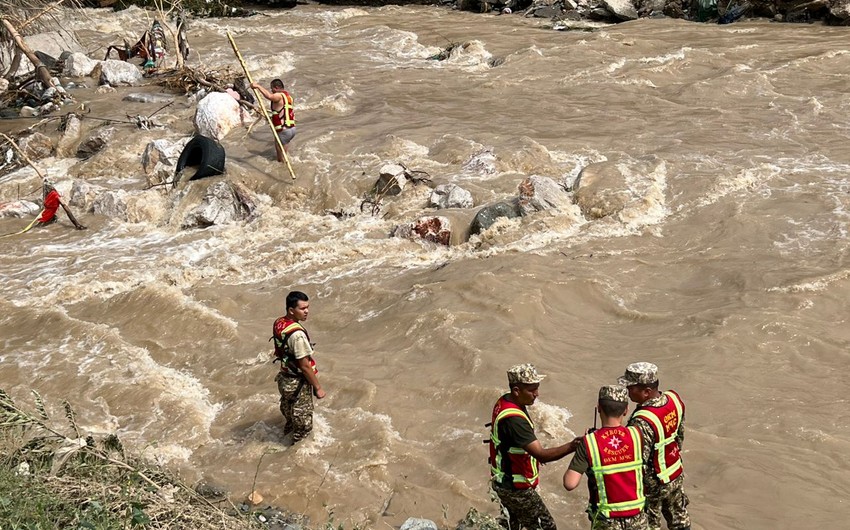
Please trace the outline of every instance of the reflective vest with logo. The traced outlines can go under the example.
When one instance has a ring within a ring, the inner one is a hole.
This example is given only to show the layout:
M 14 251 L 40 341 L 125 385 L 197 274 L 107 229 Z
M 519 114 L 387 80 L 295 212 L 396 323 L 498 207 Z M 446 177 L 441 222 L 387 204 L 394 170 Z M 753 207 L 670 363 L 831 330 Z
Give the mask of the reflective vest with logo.
M 297 378 L 302 375 L 301 371 L 298 367 L 298 363 L 288 345 L 288 338 L 297 331 L 303 331 L 309 343 L 309 336 L 306 331 L 299 323 L 284 316 L 277 319 L 273 325 L 273 335 L 275 350 L 275 355 L 281 362 L 281 371 Z M 318 372 L 315 362 L 311 355 L 309 361 L 314 373 Z
M 284 127 L 289 128 L 295 126 L 294 110 L 292 97 L 285 91 L 279 93 L 282 94 L 284 107 L 272 114 L 271 119 L 275 129 L 278 131 L 283 129 Z
M 590 471 L 593 475 L 596 488 L 590 487 L 590 500 L 591 512 L 600 514 L 608 519 L 629 517 L 639 514 L 643 509 L 645 502 L 643 487 L 643 474 L 642 441 L 638 428 L 618 426 L 602 428 L 584 437 L 583 442 L 587 455 Z
M 502 420 L 511 417 L 521 417 L 533 428 L 533 423 L 523 408 L 507 400 L 506 396 L 502 396 L 495 405 L 493 410 L 491 432 L 489 447 L 490 454 L 489 461 L 491 468 L 491 475 L 498 484 L 506 485 L 506 476 L 512 477 L 510 481 L 515 489 L 525 489 L 534 488 L 539 484 L 538 473 L 538 464 L 536 459 L 525 451 L 522 447 L 513 447 L 499 438 L 499 425 Z
M 668 398 L 666 404 L 660 407 L 646 406 L 641 406 L 633 413 L 632 418 L 640 417 L 645 419 L 653 429 L 657 441 L 654 446 L 653 461 L 654 471 L 661 482 L 665 484 L 677 478 L 683 471 L 683 464 L 681 458 L 679 445 L 676 438 L 681 421 L 684 414 L 684 405 L 678 394 L 671 389 L 662 393 Z

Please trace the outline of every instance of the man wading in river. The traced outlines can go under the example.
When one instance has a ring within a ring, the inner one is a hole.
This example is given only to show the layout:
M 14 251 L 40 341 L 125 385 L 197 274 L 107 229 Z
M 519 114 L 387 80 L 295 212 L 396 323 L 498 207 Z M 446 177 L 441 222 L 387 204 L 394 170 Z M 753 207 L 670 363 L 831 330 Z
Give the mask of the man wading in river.
M 286 315 L 277 319 L 273 325 L 274 353 L 275 361 L 281 360 L 281 368 L 275 379 L 280 393 L 280 410 L 286 420 L 284 435 L 292 434 L 292 442 L 296 443 L 310 434 L 313 423 L 313 394 L 320 400 L 326 395 L 320 384 L 312 347 L 307 333 L 300 323 L 308 319 L 309 309 L 309 298 L 301 291 L 291 291 L 286 298 Z

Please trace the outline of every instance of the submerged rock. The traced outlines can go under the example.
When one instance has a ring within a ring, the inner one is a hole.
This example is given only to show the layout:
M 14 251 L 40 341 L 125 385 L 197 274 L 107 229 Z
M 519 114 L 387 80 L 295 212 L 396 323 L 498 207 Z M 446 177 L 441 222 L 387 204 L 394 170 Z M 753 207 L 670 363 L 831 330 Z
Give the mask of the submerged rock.
M 183 220 L 181 227 L 186 228 L 206 227 L 231 223 L 249 218 L 253 213 L 252 208 L 253 204 L 247 204 L 241 199 L 240 194 L 229 181 L 221 181 L 215 183 L 208 188 L 200 204 L 189 212 Z
M 519 186 L 519 206 L 523 215 L 528 215 L 535 212 L 552 209 L 559 210 L 564 210 L 572 206 L 572 201 L 569 195 L 564 188 L 552 179 L 548 177 L 534 175 L 527 178 L 522 181 Z
M 451 241 L 452 229 L 451 223 L 448 218 L 441 216 L 425 216 L 412 223 L 408 223 L 397 226 L 393 231 L 392 235 L 395 237 L 401 237 L 411 239 L 420 239 L 434 243 L 449 246 Z
M 470 192 L 452 183 L 437 186 L 432 192 L 429 199 L 429 205 L 440 209 L 455 208 L 471 208 L 473 205 L 473 198 Z
M 521 216 L 521 211 L 517 200 L 504 201 L 485 206 L 477 212 L 470 226 L 470 235 L 478 234 L 489 228 L 500 218 L 516 218 Z
M 33 202 L 25 200 L 16 200 L 7 202 L 0 203 L 0 218 L 9 217 L 23 218 L 32 216 L 40 212 L 41 208 L 39 205 Z

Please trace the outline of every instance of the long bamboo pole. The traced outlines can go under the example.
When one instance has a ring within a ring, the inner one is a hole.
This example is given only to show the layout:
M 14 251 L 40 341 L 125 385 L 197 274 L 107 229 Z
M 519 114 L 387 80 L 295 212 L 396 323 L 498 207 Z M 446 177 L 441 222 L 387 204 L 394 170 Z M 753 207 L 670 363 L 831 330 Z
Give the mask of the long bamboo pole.
M 276 131 L 269 115 L 262 101 L 263 97 L 255 87 L 253 90 L 259 109 L 260 108 L 265 119 L 271 129 L 276 142 L 282 154 L 287 167 L 292 179 L 296 178 L 286 151 Z M 227 36 L 244 72 L 249 83 L 253 84 L 253 80 L 230 32 L 227 30 Z

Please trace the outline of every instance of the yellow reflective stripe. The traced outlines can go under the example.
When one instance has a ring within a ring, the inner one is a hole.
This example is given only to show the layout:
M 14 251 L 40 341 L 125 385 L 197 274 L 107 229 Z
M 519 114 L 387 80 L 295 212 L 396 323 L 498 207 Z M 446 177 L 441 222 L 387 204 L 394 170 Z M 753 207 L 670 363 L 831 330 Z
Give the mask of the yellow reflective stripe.
M 670 392 L 664 392 L 663 395 L 667 396 L 672 401 L 677 412 L 677 426 L 670 436 L 663 438 L 665 431 L 660 419 L 653 413 L 646 410 L 638 410 L 632 416 L 644 418 L 651 422 L 654 426 L 659 439 L 654 445 L 659 468 L 658 477 L 665 484 L 670 481 L 670 477 L 682 467 L 681 455 L 674 464 L 668 467 L 666 460 L 666 447 L 676 439 L 678 432 L 678 427 L 681 422 L 683 406 L 681 402 L 676 395 Z
M 291 96 L 284 94 L 284 107 L 282 110 L 283 114 L 282 119 L 283 117 L 282 124 L 288 127 L 294 126 L 296 122 L 292 119 L 290 119 L 290 110 L 293 109 L 293 102 Z
M 500 440 L 498 436 L 498 424 L 503 418 L 516 416 L 523 417 L 533 427 L 534 425 L 529 416 L 520 409 L 513 408 L 509 408 L 500 412 L 496 417 L 493 422 L 491 430 L 491 441 L 496 449 L 496 460 L 495 465 L 491 466 L 491 473 L 498 483 L 502 481 L 505 474 L 502 470 L 502 452 L 498 450 L 500 444 Z M 529 479 L 523 475 L 512 475 L 513 482 L 524 482 L 530 484 L 534 482 L 538 477 L 538 468 L 536 459 L 530 456 L 530 460 L 533 472 L 533 477 Z M 507 452 L 511 454 L 524 455 L 528 453 L 525 450 L 519 447 L 510 447 Z

